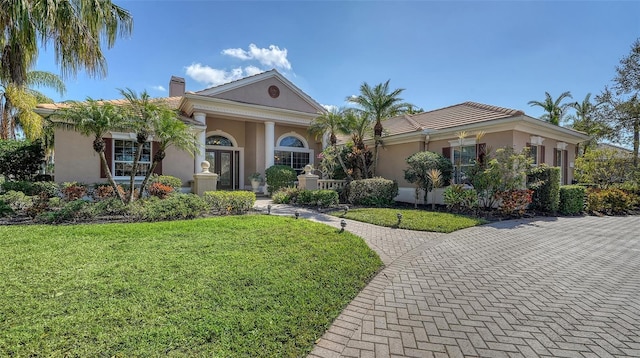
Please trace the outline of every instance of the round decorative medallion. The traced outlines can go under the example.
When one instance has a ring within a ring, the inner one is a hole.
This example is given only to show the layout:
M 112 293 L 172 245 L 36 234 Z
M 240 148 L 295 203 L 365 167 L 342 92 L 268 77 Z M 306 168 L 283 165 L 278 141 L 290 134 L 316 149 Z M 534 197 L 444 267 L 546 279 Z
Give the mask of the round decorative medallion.
M 280 93 L 280 91 L 278 87 L 274 85 L 273 85 L 268 88 L 268 92 L 270 96 L 270 97 L 275 98 L 279 97 Z

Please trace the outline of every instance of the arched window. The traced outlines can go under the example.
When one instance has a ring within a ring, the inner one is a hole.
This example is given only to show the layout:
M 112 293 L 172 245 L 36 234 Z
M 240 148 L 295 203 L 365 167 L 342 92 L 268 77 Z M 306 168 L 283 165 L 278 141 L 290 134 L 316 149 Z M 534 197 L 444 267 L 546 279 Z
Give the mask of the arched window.
M 206 145 L 226 146 L 233 147 L 233 142 L 228 138 L 224 136 L 218 135 L 213 135 L 206 138 Z
M 288 136 L 280 140 L 279 146 L 284 147 L 286 147 L 305 148 L 305 144 L 299 138 L 292 136 Z
M 274 164 L 279 165 L 286 165 L 291 167 L 299 173 L 301 173 L 304 167 L 308 164 L 313 164 L 313 150 L 309 149 L 306 140 L 301 136 L 293 132 L 291 132 L 282 136 L 278 139 L 274 154 Z

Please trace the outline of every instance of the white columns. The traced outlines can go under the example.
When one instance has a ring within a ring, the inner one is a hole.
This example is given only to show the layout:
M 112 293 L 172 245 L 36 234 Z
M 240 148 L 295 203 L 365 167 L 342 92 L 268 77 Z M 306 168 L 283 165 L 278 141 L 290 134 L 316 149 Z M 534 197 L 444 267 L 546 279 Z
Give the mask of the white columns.
M 275 145 L 274 122 L 265 122 L 265 169 L 266 169 L 274 165 Z
M 195 172 L 197 173 L 201 163 L 206 160 L 206 155 L 205 151 L 206 151 L 205 145 L 206 141 L 206 129 L 204 129 L 198 133 L 198 145 L 199 153 L 195 154 L 194 164 Z M 206 127 L 206 114 L 201 112 L 194 112 L 193 115 L 194 119 Z

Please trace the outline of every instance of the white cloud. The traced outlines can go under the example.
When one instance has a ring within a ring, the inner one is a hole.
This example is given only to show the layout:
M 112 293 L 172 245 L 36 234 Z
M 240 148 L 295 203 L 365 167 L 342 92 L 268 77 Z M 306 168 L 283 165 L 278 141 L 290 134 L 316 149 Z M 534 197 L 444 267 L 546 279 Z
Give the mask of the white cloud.
M 217 69 L 199 63 L 195 63 L 186 67 L 186 74 L 198 82 L 206 84 L 208 86 L 215 86 L 233 81 L 244 77 L 244 72 L 242 68 L 235 68 L 228 71 Z
M 257 67 L 253 66 L 247 66 L 246 68 L 245 66 L 244 72 L 245 72 L 247 76 L 251 76 L 256 75 L 265 71 Z
M 157 91 L 166 92 L 166 90 L 163 86 L 159 85 L 155 86 L 151 86 L 151 90 L 152 89 Z
M 334 105 L 328 105 L 322 104 L 322 105 L 327 111 L 332 112 L 336 111 L 338 110 L 338 106 Z
M 259 48 L 254 44 L 250 44 L 248 51 L 238 48 L 224 49 L 221 54 L 244 60 L 256 60 L 262 65 L 271 67 L 280 68 L 286 70 L 291 70 L 291 64 L 286 57 L 288 52 L 286 48 L 282 49 L 275 45 L 271 45 L 267 48 Z

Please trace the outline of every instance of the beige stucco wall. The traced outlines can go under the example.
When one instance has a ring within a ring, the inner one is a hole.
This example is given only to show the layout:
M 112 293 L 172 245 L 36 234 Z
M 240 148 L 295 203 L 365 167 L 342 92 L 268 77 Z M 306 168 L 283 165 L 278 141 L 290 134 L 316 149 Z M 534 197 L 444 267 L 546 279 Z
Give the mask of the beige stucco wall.
M 228 91 L 214 96 L 216 98 L 231 100 L 245 103 L 249 103 L 304 112 L 317 114 L 318 110 L 312 106 L 281 82 L 275 78 L 270 78 L 262 81 Z M 272 98 L 268 92 L 268 88 L 273 85 L 277 86 L 280 91 L 280 95 L 276 98 Z
M 208 133 L 219 130 L 229 134 L 234 138 L 237 142 L 238 147 L 245 147 L 246 142 L 245 135 L 245 122 L 243 121 L 233 120 L 219 117 L 211 116 L 207 116 L 206 122 L 207 126 L 206 132 Z
M 55 142 L 54 146 L 56 162 L 55 163 L 55 181 L 59 183 L 65 182 L 76 181 L 86 183 L 94 183 L 106 181 L 100 177 L 100 160 L 98 155 L 93 149 L 93 138 L 84 136 L 76 132 L 62 129 L 56 129 L 55 134 Z
M 399 186 L 414 186 L 404 180 L 404 170 L 408 167 L 405 159 L 417 152 L 421 151 L 424 149 L 422 142 L 415 142 L 391 145 L 386 145 L 379 150 L 378 167 L 376 171 L 376 175 L 389 179 L 396 180 Z
M 195 160 L 193 156 L 187 152 L 179 150 L 173 147 L 167 149 L 165 158 L 162 162 L 162 174 L 177 177 L 181 179 L 183 183 L 183 187 L 187 185 L 189 181 L 193 180 L 193 176 L 195 168 Z

